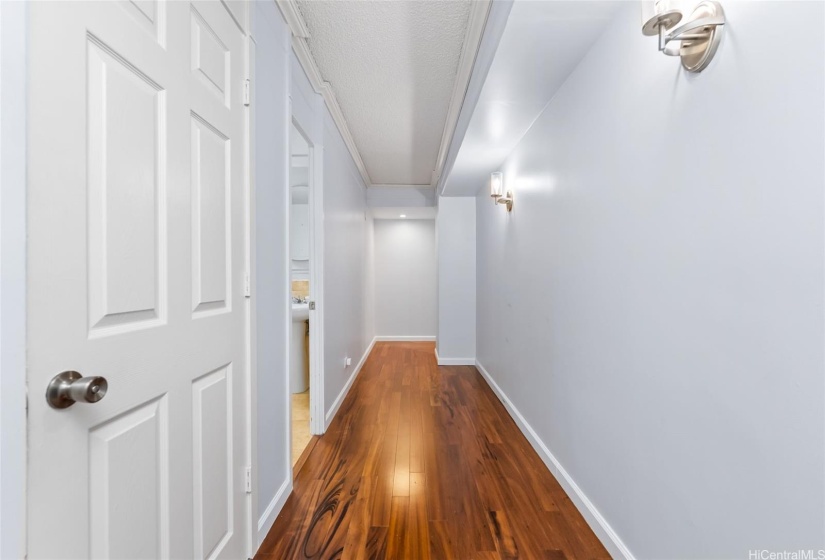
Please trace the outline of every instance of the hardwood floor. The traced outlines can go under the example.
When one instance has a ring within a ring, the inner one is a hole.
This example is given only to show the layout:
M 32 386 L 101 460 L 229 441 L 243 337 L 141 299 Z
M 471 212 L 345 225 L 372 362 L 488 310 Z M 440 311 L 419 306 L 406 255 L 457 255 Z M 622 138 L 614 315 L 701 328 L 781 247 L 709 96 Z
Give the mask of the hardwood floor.
M 473 366 L 436 366 L 433 343 L 393 343 L 377 343 L 327 433 L 319 438 L 294 481 L 294 490 L 257 555 L 255 560 L 308 559 L 510 559 L 610 558 L 597 538 Z

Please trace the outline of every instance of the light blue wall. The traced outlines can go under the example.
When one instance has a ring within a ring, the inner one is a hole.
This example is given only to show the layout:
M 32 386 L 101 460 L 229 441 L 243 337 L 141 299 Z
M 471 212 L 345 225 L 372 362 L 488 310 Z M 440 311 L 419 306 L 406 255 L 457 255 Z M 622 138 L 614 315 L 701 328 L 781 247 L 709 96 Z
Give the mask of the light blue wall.
M 551 101 L 502 168 L 515 193 L 515 208 L 508 215 L 483 192 L 477 198 L 478 359 L 636 558 L 747 558 L 749 550 L 825 549 L 825 374 L 823 305 L 825 235 L 825 5 L 820 2 L 741 2 L 722 2 L 729 21 L 717 56 L 702 74 L 687 75 L 676 59 L 658 54 L 654 40 L 641 35 L 638 3 L 624 7 Z
M 472 364 L 476 356 L 476 241 L 475 237 L 476 199 L 465 197 L 443 197 L 439 197 L 438 216 L 436 221 L 438 256 L 438 318 L 437 349 L 439 360 L 445 364 Z
M 435 337 L 437 328 L 437 268 L 434 220 L 410 219 L 376 219 L 374 223 L 374 291 L 371 295 L 375 301 L 375 328 L 377 336 L 398 337 Z
M 366 334 L 369 328 L 366 316 L 369 311 L 366 270 L 367 265 L 368 225 L 366 218 L 366 187 L 321 95 L 315 92 L 296 56 L 292 54 L 292 112 L 313 145 L 315 157 L 322 156 L 321 187 L 314 190 L 322 197 L 323 215 L 323 297 L 322 301 L 324 326 L 323 344 L 324 362 L 324 392 L 323 414 L 326 422 L 331 420 L 334 406 L 340 403 L 342 392 L 369 345 Z M 344 363 L 348 356 L 353 363 L 347 368 Z
M 255 472 L 257 479 L 257 511 L 255 520 L 258 524 L 259 544 L 276 518 L 279 492 L 285 493 L 292 478 L 288 441 L 290 427 L 288 414 L 289 408 L 287 349 L 289 308 L 287 279 L 288 167 L 289 94 L 290 74 L 290 33 L 275 3 L 270 0 L 253 1 L 253 34 L 255 41 L 254 97 L 253 102 L 255 197 L 256 266 L 254 291 L 256 351 L 257 391 L 257 458 Z
M 324 128 L 324 299 L 325 413 L 328 417 L 346 384 L 370 343 L 366 338 L 367 322 L 364 315 L 368 306 L 365 300 L 367 231 L 365 185 L 329 112 L 325 109 L 323 118 Z M 352 365 L 348 368 L 344 366 L 346 357 L 352 358 Z
M 321 96 L 314 91 L 292 50 L 289 30 L 274 2 L 263 0 L 255 3 L 254 33 L 256 44 L 254 122 L 256 143 L 255 147 L 256 283 L 254 294 L 256 305 L 257 373 L 257 460 L 259 541 L 266 535 L 291 487 L 291 466 L 288 439 L 289 435 L 287 353 L 289 307 L 287 279 L 288 167 L 288 134 L 290 122 L 295 118 L 314 147 L 314 156 L 323 159 L 322 192 L 324 219 L 324 395 L 324 418 L 329 417 L 332 407 L 368 346 L 366 330 L 365 254 L 366 250 L 365 187 Z M 349 369 L 343 364 L 347 356 L 353 359 Z

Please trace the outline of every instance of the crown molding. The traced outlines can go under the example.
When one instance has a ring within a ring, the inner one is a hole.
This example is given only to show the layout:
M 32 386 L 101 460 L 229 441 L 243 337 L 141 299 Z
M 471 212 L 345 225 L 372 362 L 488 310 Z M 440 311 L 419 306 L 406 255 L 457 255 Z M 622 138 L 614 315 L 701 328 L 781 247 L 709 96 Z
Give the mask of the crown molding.
M 440 180 L 448 151 L 454 135 L 476 59 L 481 40 L 493 0 L 478 0 L 472 2 L 466 31 L 447 115 L 431 183 L 427 185 L 397 185 L 401 187 L 414 188 L 434 188 Z M 366 186 L 382 188 L 396 185 L 383 185 L 373 184 L 364 163 L 330 83 L 324 81 L 307 41 L 309 30 L 298 8 L 296 0 L 275 0 L 292 32 L 292 47 L 314 90 L 322 96 Z
M 321 93 L 324 85 L 324 81 L 317 66 L 309 48 L 306 38 L 292 35 L 292 47 L 294 51 L 312 86 L 316 93 Z
M 309 35 L 308 29 L 299 11 L 295 0 L 277 0 L 278 5 L 292 33 L 292 47 L 315 92 L 322 96 L 331 115 L 352 157 L 362 179 L 367 187 L 372 186 L 372 182 L 367 171 L 364 163 L 330 83 L 324 80 L 308 45 L 307 39 Z
M 466 31 L 451 98 L 446 118 L 436 162 L 436 167 L 433 173 L 431 186 L 436 187 L 443 172 L 447 154 L 453 138 L 475 64 L 476 58 L 492 4 L 492 0 L 479 0 L 472 2 Z
M 446 196 L 446 180 L 454 165 L 460 148 L 465 138 L 471 119 L 479 100 L 485 83 L 507 23 L 511 9 L 515 0 L 495 0 L 490 7 L 478 46 L 473 67 L 455 127 L 446 154 L 441 173 L 437 180 L 436 187 L 437 196 Z
M 321 93 L 326 103 L 333 120 L 336 124 L 360 174 L 366 186 L 370 188 L 373 184 L 350 131 L 346 120 L 341 110 L 336 97 L 329 82 L 324 82 Z
M 309 38 L 309 32 L 305 22 L 294 0 L 275 0 L 282 13 L 294 37 Z

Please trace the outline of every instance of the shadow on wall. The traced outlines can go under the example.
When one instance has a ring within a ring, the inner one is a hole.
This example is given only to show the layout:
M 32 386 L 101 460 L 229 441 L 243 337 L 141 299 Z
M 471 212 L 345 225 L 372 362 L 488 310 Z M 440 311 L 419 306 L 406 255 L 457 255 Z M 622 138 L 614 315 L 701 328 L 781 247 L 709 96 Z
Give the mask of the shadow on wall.
M 824 3 L 724 2 L 730 26 L 713 61 L 701 74 L 687 76 L 674 58 L 663 57 L 640 31 L 638 4 L 623 8 L 516 147 L 502 169 L 509 177 L 537 179 L 533 185 L 516 187 L 514 212 L 508 217 L 483 193 L 478 196 L 478 359 L 599 516 L 638 558 L 744 558 L 752 548 L 772 550 L 825 549 L 825 460 L 823 323 L 825 148 Z M 794 36 L 780 37 L 774 30 L 793 26 Z M 539 178 L 557 178 L 545 186 Z

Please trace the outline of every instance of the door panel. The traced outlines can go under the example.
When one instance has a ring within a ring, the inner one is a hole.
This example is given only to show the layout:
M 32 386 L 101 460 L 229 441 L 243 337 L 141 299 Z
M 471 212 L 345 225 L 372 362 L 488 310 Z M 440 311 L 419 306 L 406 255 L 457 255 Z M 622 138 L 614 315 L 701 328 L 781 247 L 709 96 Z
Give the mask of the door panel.
M 232 412 L 232 367 L 228 365 L 206 375 L 193 382 L 193 394 L 194 442 L 195 458 L 193 475 L 195 498 L 195 558 L 209 558 L 219 553 L 233 533 L 232 484 L 235 479 L 233 471 Z
M 90 458 L 90 479 L 96 482 L 90 486 L 91 524 L 100 533 L 92 541 L 91 558 L 128 558 L 141 559 L 169 557 L 169 526 L 168 415 L 166 397 L 160 397 L 89 430 Z M 129 503 L 129 508 L 120 507 L 124 503 Z M 121 467 L 125 464 L 130 465 L 128 470 Z
M 208 24 L 198 10 L 193 6 L 191 15 L 192 25 L 191 52 L 192 67 L 200 82 L 223 103 L 229 106 L 230 53 L 217 34 Z
M 165 171 L 160 164 L 164 157 L 165 111 L 165 91 L 150 78 L 129 65 L 123 58 L 94 37 L 89 36 L 87 76 L 88 208 L 89 313 L 92 336 L 100 336 L 154 325 L 164 320 L 161 295 L 166 283 L 166 262 L 160 258 L 166 245 L 165 228 L 160 227 L 165 221 Z
M 128 13 L 134 17 L 136 24 L 140 26 L 148 32 L 160 45 L 165 47 L 166 43 L 166 39 L 165 35 L 166 29 L 166 1 L 148 0 L 127 0 L 120 3 Z
M 231 283 L 231 194 L 230 167 L 231 149 L 229 139 L 199 116 L 192 113 L 192 174 L 193 268 L 193 311 L 197 314 L 230 310 L 228 294 Z
M 28 558 L 245 558 L 247 497 L 244 482 L 247 436 L 245 432 L 246 310 L 243 302 L 245 109 L 242 104 L 244 37 L 227 5 L 221 2 L 34 2 L 30 7 L 28 210 L 28 383 L 29 389 Z M 64 369 L 108 378 L 109 391 L 101 401 L 58 410 L 48 407 L 44 395 L 49 380 Z

